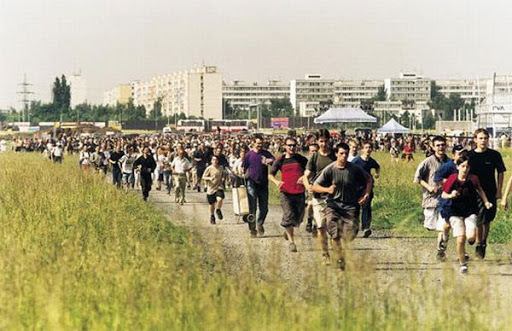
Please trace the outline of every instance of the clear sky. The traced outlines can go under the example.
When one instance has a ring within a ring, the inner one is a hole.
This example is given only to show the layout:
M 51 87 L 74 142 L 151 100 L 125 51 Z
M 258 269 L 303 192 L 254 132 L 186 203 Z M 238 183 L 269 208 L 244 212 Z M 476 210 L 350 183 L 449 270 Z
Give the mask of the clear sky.
M 218 66 L 225 80 L 265 81 L 269 79 L 291 80 L 307 73 L 318 73 L 330 78 L 365 79 L 381 79 L 398 75 L 400 71 L 411 70 L 432 78 L 490 78 L 495 70 L 500 74 L 512 74 L 512 1 L 434 0 L 368 0 L 314 0 L 188 0 L 184 1 L 166 0 L 0 0 L 0 108 L 20 107 L 18 92 L 25 72 L 36 100 L 50 101 L 51 85 L 56 75 L 68 74 L 80 69 L 87 81 L 89 102 L 101 104 L 103 92 L 119 84 L 175 71 L 189 69 L 202 63 Z

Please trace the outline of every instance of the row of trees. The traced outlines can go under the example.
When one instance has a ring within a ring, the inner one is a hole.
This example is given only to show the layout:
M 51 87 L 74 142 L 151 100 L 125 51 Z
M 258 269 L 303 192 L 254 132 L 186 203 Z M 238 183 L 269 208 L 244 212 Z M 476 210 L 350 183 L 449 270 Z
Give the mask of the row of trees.
M 30 122 L 35 123 L 41 122 L 68 121 L 80 121 L 82 122 L 115 120 L 120 121 L 143 120 L 159 120 L 163 119 L 162 110 L 162 98 L 159 98 L 155 103 L 152 111 L 146 117 L 146 110 L 144 106 L 135 106 L 132 99 L 126 104 L 119 104 L 112 106 L 81 104 L 71 109 L 71 89 L 64 74 L 60 77 L 56 77 L 52 89 L 52 103 L 44 103 L 40 101 L 31 101 L 28 111 Z M 11 108 L 10 114 L 0 114 L 0 121 L 21 121 L 20 114 Z M 171 120 L 186 118 L 185 114 L 181 114 Z

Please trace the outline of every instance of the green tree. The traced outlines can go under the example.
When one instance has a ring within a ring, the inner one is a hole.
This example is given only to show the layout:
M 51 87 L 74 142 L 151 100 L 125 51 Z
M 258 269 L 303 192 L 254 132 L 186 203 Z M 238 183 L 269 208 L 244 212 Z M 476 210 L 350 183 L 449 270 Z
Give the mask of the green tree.
M 292 116 L 293 114 L 293 107 L 289 99 L 281 98 L 278 98 L 274 99 L 270 99 L 269 114 L 272 117 L 285 117 Z
M 154 120 L 159 119 L 162 117 L 162 97 L 158 97 L 156 101 L 155 101 L 153 105 L 153 109 L 150 112 L 150 118 Z
M 374 98 L 375 101 L 385 101 L 387 100 L 387 96 L 386 89 L 385 90 L 384 86 L 379 86 L 377 94 Z
M 432 114 L 433 113 L 429 110 L 425 112 L 423 118 L 423 129 L 427 130 L 434 129 L 435 127 L 436 120 Z
M 410 127 L 411 121 L 410 113 L 407 111 L 405 111 L 400 117 L 399 121 L 401 125 L 402 125 L 406 127 Z
M 68 110 L 70 107 L 71 94 L 70 91 L 70 86 L 67 82 L 65 75 L 62 75 L 60 79 L 56 76 L 52 90 L 53 99 L 53 103 L 57 109 Z

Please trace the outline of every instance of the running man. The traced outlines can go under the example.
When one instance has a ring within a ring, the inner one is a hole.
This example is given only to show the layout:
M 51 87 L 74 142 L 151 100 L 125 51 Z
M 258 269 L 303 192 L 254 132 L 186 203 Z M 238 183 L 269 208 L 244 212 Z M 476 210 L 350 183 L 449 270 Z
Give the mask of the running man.
M 303 176 L 308 160 L 301 155 L 296 153 L 297 145 L 297 140 L 291 137 L 285 138 L 285 153 L 273 165 L 268 178 L 275 184 L 280 191 L 280 200 L 283 213 L 281 224 L 285 229 L 285 239 L 290 242 L 289 246 L 291 252 L 297 252 L 297 248 L 294 239 L 294 228 L 299 226 L 304 216 L 305 204 L 305 189 L 303 183 Z M 281 170 L 281 180 L 277 180 L 275 176 Z
M 265 219 L 268 213 L 268 201 L 269 197 L 268 184 L 268 166 L 274 162 L 275 158 L 271 153 L 263 148 L 263 138 L 258 137 L 253 140 L 253 147 L 246 155 L 242 164 L 244 171 L 248 171 L 248 187 L 247 187 L 249 202 L 249 206 L 250 212 L 256 219 L 256 222 L 248 222 L 249 230 L 252 237 L 256 237 L 257 234 L 263 236 L 265 231 L 264 226 Z M 257 207 L 260 210 L 256 218 L 256 211 Z
M 156 163 L 154 157 L 151 155 L 149 147 L 143 147 L 142 155 L 134 162 L 134 168 L 138 168 L 140 173 L 140 177 L 142 192 L 143 197 L 144 201 L 147 201 L 152 184 L 152 175 L 156 167 Z
M 360 206 L 365 204 L 369 198 L 373 184 L 372 179 L 361 167 L 348 162 L 349 145 L 340 142 L 335 148 L 337 160 L 326 167 L 315 181 L 313 185 L 313 191 L 317 193 L 328 193 L 327 206 L 325 209 L 327 230 L 333 241 L 333 245 L 337 260 L 338 267 L 341 271 L 345 269 L 345 258 L 341 238 L 346 245 L 354 239 L 358 231 L 358 222 Z M 361 192 L 360 187 L 366 187 L 361 197 Z
M 180 145 L 177 149 L 177 154 L 174 158 L 170 164 L 174 181 L 175 189 L 175 201 L 181 205 L 182 205 L 186 202 L 185 198 L 185 194 L 187 177 L 187 172 L 191 170 L 192 166 L 190 161 L 185 156 L 185 151 Z
M 133 147 L 129 147 L 127 153 L 128 154 L 123 155 L 119 161 L 121 164 L 123 182 L 127 193 L 130 189 L 134 180 L 134 164 L 137 158 L 135 153 Z
M 316 234 L 317 230 L 313 223 L 313 214 L 312 193 L 310 190 L 306 191 L 306 206 L 305 213 L 307 220 L 306 227 L 306 231 L 313 234 L 316 238 Z M 309 158 L 312 158 L 318 151 L 319 147 L 317 143 L 311 143 L 308 148 L 309 154 Z
M 219 160 L 216 156 L 212 156 L 211 161 L 211 165 L 207 167 L 202 175 L 202 179 L 207 183 L 207 201 L 209 205 L 210 215 L 210 222 L 212 225 L 216 224 L 215 212 L 219 220 L 221 220 L 224 218 L 221 210 L 223 202 L 225 196 L 224 191 L 224 184 L 226 176 L 226 173 L 223 167 L 219 165 Z
M 424 159 L 417 167 L 414 178 L 414 182 L 418 184 L 422 187 L 423 193 L 422 205 L 424 214 L 424 227 L 430 231 L 438 231 L 437 248 L 437 259 L 442 262 L 445 258 L 445 251 L 447 247 L 449 228 L 440 213 L 438 197 L 439 198 L 441 194 L 441 185 L 434 180 L 436 172 L 441 166 L 449 160 L 445 153 L 446 145 L 446 139 L 441 136 L 435 136 L 432 141 L 434 154 Z
M 496 215 L 496 207 L 497 199 L 501 199 L 504 174 L 506 170 L 501 154 L 498 151 L 488 148 L 489 142 L 489 133 L 484 129 L 480 128 L 475 131 L 474 136 L 476 144 L 476 148 L 468 153 L 471 160 L 471 166 L 470 173 L 477 176 L 486 195 L 489 201 L 493 206 L 489 209 L 486 208 L 482 199 L 478 199 L 478 205 L 479 211 L 477 217 L 477 235 L 475 253 L 481 259 L 485 258 L 487 243 L 487 239 L 490 229 L 490 224 L 494 219 Z
M 380 174 L 380 166 L 376 160 L 371 157 L 373 149 L 370 141 L 365 141 L 362 146 L 362 154 L 354 159 L 352 163 L 359 166 L 368 173 L 368 175 L 372 176 L 372 168 L 376 174 L 373 175 L 373 179 L 378 179 Z M 362 211 L 361 216 L 363 236 L 364 238 L 368 238 L 372 234 L 371 227 L 372 215 L 371 204 L 374 196 L 373 187 L 372 188 L 370 195 L 366 203 L 362 207 Z
M 122 173 L 119 160 L 123 157 L 124 153 L 120 144 L 118 144 L 115 150 L 115 151 L 110 154 L 109 161 L 112 166 L 112 180 L 113 184 L 117 186 L 119 188 L 121 188 L 122 180 Z
M 326 129 L 320 129 L 318 133 L 317 142 L 319 146 L 318 152 L 310 157 L 307 164 L 304 179 L 304 185 L 313 195 L 311 202 L 313 213 L 313 217 L 317 231 L 317 235 L 318 243 L 322 251 L 323 260 L 326 265 L 330 265 L 331 262 L 328 247 L 326 227 L 326 217 L 324 212 L 326 205 L 325 199 L 327 198 L 327 195 L 313 192 L 313 187 L 312 183 L 316 180 L 324 168 L 325 168 L 336 160 L 336 156 L 331 149 L 329 145 L 330 141 L 330 132 Z

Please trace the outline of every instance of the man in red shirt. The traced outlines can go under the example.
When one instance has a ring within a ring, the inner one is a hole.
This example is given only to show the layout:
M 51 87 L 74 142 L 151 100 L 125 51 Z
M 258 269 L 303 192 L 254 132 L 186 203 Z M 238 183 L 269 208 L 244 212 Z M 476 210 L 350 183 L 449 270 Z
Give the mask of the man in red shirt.
M 281 224 L 285 229 L 285 239 L 290 241 L 290 252 L 298 252 L 294 240 L 294 228 L 299 226 L 303 218 L 305 207 L 305 188 L 303 185 L 303 177 L 307 162 L 307 159 L 301 155 L 296 153 L 297 141 L 290 137 L 285 140 L 285 154 L 274 163 L 268 177 L 280 190 L 280 199 L 283 212 L 283 216 Z M 275 177 L 278 171 L 281 171 L 281 180 L 277 180 Z

